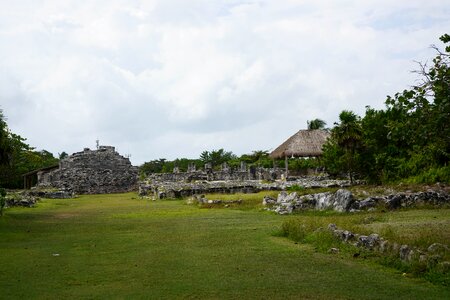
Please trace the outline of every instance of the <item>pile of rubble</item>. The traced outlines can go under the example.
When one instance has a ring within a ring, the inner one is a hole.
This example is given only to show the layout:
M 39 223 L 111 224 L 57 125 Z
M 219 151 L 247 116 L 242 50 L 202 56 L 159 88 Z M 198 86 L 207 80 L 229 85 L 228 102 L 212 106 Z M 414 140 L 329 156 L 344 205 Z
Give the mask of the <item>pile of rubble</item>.
M 29 207 L 34 207 L 37 202 L 40 198 L 35 195 L 32 195 L 31 193 L 24 191 L 25 192 L 13 193 L 8 193 L 6 196 L 5 207 L 12 207 L 16 206 Z
M 242 199 L 234 200 L 218 200 L 208 199 L 204 196 L 206 195 L 193 195 L 192 197 L 187 200 L 187 204 L 199 204 L 203 205 L 204 204 L 222 204 L 226 206 L 224 207 L 227 207 L 231 204 L 241 204 L 243 200 Z
M 34 207 L 37 202 L 42 198 L 55 199 L 65 199 L 72 198 L 75 196 L 73 192 L 69 190 L 65 190 L 63 189 L 59 190 L 51 189 L 47 190 L 34 189 L 30 190 L 27 190 L 19 192 L 15 192 L 7 193 L 5 201 L 5 206 L 8 207 L 20 206 L 25 207 Z

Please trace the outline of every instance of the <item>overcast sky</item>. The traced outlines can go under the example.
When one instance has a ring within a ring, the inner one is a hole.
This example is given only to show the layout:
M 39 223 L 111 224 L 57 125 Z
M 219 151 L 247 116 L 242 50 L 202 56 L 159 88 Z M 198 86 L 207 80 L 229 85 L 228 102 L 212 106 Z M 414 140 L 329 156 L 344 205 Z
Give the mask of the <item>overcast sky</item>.
M 141 1 L 135 0 L 79 1 L 0 0 L 0 106 L 12 131 L 26 138 L 30 145 L 57 154 L 65 150 L 70 154 L 86 147 L 94 149 L 96 138 L 103 145 L 113 145 L 122 155 L 129 154 L 134 165 L 154 159 L 184 157 L 196 159 L 203 150 L 224 149 L 239 155 L 257 150 L 272 150 L 297 131 L 306 127 L 307 120 L 317 118 L 324 119 L 330 128 L 344 109 L 363 115 L 366 105 L 382 109 L 386 97 L 409 87 L 418 78 L 409 71 L 418 68 L 414 61 L 431 61 L 435 54 L 429 47 L 431 43 L 440 46 L 439 36 L 450 31 L 450 6 L 448 0 L 298 1 L 181 0 Z

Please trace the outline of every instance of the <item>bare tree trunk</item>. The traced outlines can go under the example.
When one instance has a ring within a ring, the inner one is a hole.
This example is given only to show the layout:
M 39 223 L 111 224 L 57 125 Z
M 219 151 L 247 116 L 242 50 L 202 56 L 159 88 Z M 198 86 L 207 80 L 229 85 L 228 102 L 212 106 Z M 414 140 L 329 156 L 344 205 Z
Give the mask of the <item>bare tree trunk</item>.
M 287 180 L 288 174 L 288 158 L 285 154 L 285 177 Z

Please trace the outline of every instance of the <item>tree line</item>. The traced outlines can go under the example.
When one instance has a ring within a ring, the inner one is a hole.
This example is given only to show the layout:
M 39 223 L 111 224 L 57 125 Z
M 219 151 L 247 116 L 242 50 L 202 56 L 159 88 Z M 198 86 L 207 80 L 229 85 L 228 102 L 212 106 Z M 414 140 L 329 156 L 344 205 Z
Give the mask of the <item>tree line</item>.
M 172 172 L 176 166 L 181 172 L 187 172 L 189 165 L 194 165 L 197 170 L 203 169 L 207 163 L 213 168 L 211 169 L 219 170 L 224 162 L 230 168 L 235 169 L 239 169 L 241 165 L 241 161 L 245 163 L 247 167 L 280 168 L 284 168 L 284 159 L 272 159 L 269 155 L 269 151 L 265 150 L 256 150 L 249 154 L 244 154 L 240 156 L 234 154 L 233 152 L 222 149 L 217 150 L 203 151 L 197 159 L 178 158 L 174 160 L 161 159 L 153 160 L 146 162 L 140 167 L 141 175 L 144 176 L 153 173 L 168 173 Z M 289 169 L 292 171 L 297 171 L 305 169 L 318 167 L 318 160 L 314 159 L 297 159 L 289 161 Z
M 355 177 L 366 180 L 371 183 L 389 183 L 401 181 L 417 183 L 430 183 L 439 182 L 450 183 L 450 168 L 448 164 L 450 159 L 450 66 L 450 36 L 446 34 L 439 38 L 444 44 L 444 50 L 431 46 L 437 53 L 430 66 L 419 62 L 419 69 L 413 72 L 419 75 L 419 81 L 409 89 L 388 97 L 385 101 L 385 108 L 378 110 L 367 106 L 364 117 L 356 115 L 353 111 L 345 110 L 339 114 L 339 120 L 330 130 L 331 136 L 323 147 L 323 156 L 319 159 L 307 160 L 301 159 L 289 160 L 289 170 L 322 167 L 333 176 L 347 176 L 352 182 Z M 203 152 L 196 160 L 178 159 L 174 161 L 158 160 L 145 163 L 141 168 L 144 173 L 157 172 L 171 172 L 176 165 L 185 172 L 189 163 L 194 163 L 198 168 L 207 163 L 217 166 L 224 162 L 235 167 L 242 161 L 248 164 L 266 167 L 284 167 L 284 160 L 271 160 L 267 151 L 258 151 L 238 157 L 231 153 L 221 149 Z M 307 121 L 308 129 L 323 129 L 326 124 L 322 119 Z
M 386 98 L 384 109 L 377 110 L 367 106 L 365 114 L 362 118 L 350 111 L 343 111 L 339 116 L 339 120 L 331 131 L 331 137 L 325 145 L 322 161 L 329 173 L 336 174 L 346 173 L 352 180 L 354 175 L 375 183 L 382 183 L 404 181 L 415 183 L 450 182 L 450 168 L 448 164 L 450 157 L 450 46 L 446 45 L 450 42 L 450 36 L 446 34 L 440 37 L 445 47 L 442 52 L 437 46 L 431 46 L 437 53 L 430 66 L 425 63 L 419 63 L 419 69 L 413 72 L 419 75 L 419 81 L 409 89 Z

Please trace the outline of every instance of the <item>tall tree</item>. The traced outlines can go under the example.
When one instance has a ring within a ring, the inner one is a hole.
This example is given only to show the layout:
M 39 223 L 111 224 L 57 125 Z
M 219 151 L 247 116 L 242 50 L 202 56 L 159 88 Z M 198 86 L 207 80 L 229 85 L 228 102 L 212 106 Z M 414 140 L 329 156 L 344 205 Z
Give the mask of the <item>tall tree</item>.
M 12 153 L 12 148 L 9 141 L 9 133 L 7 125 L 2 109 L 0 109 L 0 165 L 2 165 L 9 164 L 11 159 Z
M 200 154 L 200 160 L 204 163 L 210 163 L 213 167 L 218 166 L 223 163 L 231 160 L 237 157 L 230 151 L 226 151 L 223 149 L 218 149 L 220 150 L 204 151 Z
M 336 123 L 336 127 L 333 128 L 332 133 L 332 139 L 334 139 L 337 145 L 343 149 L 345 153 L 344 159 L 346 163 L 346 167 L 352 184 L 353 182 L 353 175 L 355 164 L 355 156 L 357 148 L 361 145 L 362 133 L 360 118 L 355 114 L 353 112 L 344 110 L 340 113 L 339 117 L 340 123 Z
M 35 151 L 34 148 L 27 144 L 25 138 L 11 132 L 8 128 L 4 117 L 2 111 L 0 111 L 0 182 L 4 188 L 21 188 L 23 185 L 22 175 L 30 171 L 56 164 L 58 161 L 51 153 L 45 150 L 39 151 Z
M 326 122 L 320 119 L 316 118 L 317 119 L 307 121 L 307 126 L 308 130 L 323 129 L 325 128 L 326 124 Z
M 69 156 L 68 153 L 67 153 L 64 151 L 60 153 L 58 153 L 58 156 L 60 160 L 67 158 Z

